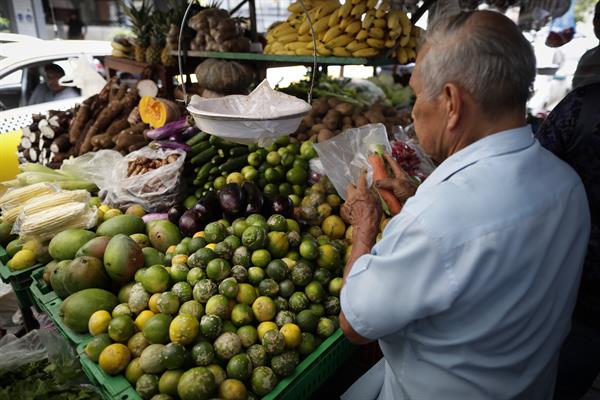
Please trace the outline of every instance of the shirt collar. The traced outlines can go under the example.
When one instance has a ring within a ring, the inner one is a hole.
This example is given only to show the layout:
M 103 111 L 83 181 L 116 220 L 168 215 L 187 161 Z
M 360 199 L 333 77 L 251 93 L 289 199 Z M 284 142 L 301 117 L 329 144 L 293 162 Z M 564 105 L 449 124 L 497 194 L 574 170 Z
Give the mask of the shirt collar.
M 440 164 L 433 172 L 423 183 L 420 187 L 426 187 L 438 184 L 446 180 L 454 174 L 463 169 L 483 159 L 518 151 L 531 146 L 535 141 L 533 134 L 529 125 L 521 127 L 503 131 L 492 134 L 481 139 L 464 148 L 452 155 Z

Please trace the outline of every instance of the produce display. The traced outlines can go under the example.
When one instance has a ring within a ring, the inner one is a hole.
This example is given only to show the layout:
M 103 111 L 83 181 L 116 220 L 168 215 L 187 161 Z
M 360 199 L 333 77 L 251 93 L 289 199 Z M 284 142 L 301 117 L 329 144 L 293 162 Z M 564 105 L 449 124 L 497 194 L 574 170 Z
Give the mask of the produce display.
M 420 28 L 412 26 L 404 11 L 391 9 L 391 2 L 387 0 L 347 0 L 342 4 L 338 1 L 313 0 L 304 2 L 309 17 L 308 19 L 300 1 L 293 2 L 287 9 L 292 13 L 285 22 L 278 23 L 267 31 L 267 44 L 263 52 L 270 54 L 297 55 L 313 55 L 315 45 L 313 31 L 316 38 L 316 54 L 324 56 L 353 57 L 371 57 L 391 55 L 403 64 L 416 59 L 417 38 L 420 34 Z
M 241 52 L 249 52 L 251 43 L 250 40 L 244 36 L 244 29 L 242 28 L 240 19 L 232 18 L 227 10 L 221 9 L 215 7 L 204 9 L 189 19 L 188 26 L 197 32 L 196 37 L 192 40 L 190 48 L 193 50 L 206 51 Z
M 55 166 L 59 166 L 66 156 L 69 146 L 68 134 L 69 124 L 73 115 L 72 111 L 58 111 L 50 110 L 47 116 L 40 114 L 36 114 L 32 116 L 33 122 L 28 126 L 23 128 L 22 138 L 18 148 L 19 158 L 25 162 L 36 162 L 44 165 Z

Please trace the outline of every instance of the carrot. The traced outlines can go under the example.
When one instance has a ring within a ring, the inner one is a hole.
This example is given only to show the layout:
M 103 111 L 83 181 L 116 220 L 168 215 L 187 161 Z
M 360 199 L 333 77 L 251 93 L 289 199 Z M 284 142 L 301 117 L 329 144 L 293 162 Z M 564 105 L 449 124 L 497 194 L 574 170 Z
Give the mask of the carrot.
M 387 170 L 385 165 L 385 161 L 381 154 L 381 149 L 378 148 L 375 152 L 368 157 L 368 161 L 373 169 L 373 181 L 376 182 L 382 179 L 388 178 Z M 399 213 L 402 207 L 402 203 L 396 198 L 392 191 L 385 189 L 377 189 L 377 191 L 383 201 L 387 206 L 391 214 L 395 215 Z

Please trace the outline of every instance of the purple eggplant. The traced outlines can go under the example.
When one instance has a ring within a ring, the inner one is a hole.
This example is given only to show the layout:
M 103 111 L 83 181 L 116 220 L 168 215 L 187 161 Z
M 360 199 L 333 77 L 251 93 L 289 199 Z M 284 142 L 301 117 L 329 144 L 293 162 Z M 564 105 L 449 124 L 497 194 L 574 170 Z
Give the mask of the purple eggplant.
M 168 217 L 169 221 L 175 224 L 178 224 L 180 219 L 182 215 L 186 210 L 182 205 L 178 205 L 171 207 L 168 211 Z
M 200 129 L 194 125 L 192 126 L 190 126 L 180 133 L 182 134 L 178 135 L 180 136 L 182 140 L 187 140 L 194 136 L 199 132 L 200 132 Z
M 188 145 L 184 143 L 180 143 L 176 141 L 168 140 L 162 140 L 161 141 L 157 141 L 153 142 L 156 143 L 159 147 L 168 149 L 181 150 L 186 152 L 190 152 L 192 148 Z
M 291 200 L 288 196 L 278 195 L 273 198 L 271 205 L 271 210 L 272 214 L 280 214 L 287 218 L 292 218 L 293 214 L 293 204 Z
M 215 191 L 210 191 L 199 199 L 192 209 L 194 210 L 199 219 L 205 222 L 209 222 L 217 220 L 221 218 L 222 211 L 219 203 L 219 199 Z
M 143 221 L 146 223 L 156 220 L 164 220 L 168 219 L 168 214 L 166 213 L 154 213 L 150 214 L 147 214 L 142 217 Z
M 248 214 L 261 213 L 264 201 L 264 197 L 262 193 L 258 187 L 254 183 L 250 182 L 244 182 L 241 188 L 245 195 L 247 204 L 246 206 L 245 213 Z
M 234 218 L 238 217 L 244 213 L 246 209 L 246 197 L 240 186 L 240 185 L 234 183 L 223 185 L 218 194 L 220 206 L 223 212 L 227 217 Z
M 194 234 L 202 229 L 202 222 L 193 209 L 190 209 L 185 211 L 178 221 L 179 228 L 184 235 L 190 237 L 194 235 Z
M 170 122 L 159 128 L 153 129 L 147 132 L 146 134 L 148 138 L 154 140 L 158 140 L 165 139 L 178 134 L 182 132 L 190 126 L 189 122 L 187 117 L 181 117 L 180 119 Z

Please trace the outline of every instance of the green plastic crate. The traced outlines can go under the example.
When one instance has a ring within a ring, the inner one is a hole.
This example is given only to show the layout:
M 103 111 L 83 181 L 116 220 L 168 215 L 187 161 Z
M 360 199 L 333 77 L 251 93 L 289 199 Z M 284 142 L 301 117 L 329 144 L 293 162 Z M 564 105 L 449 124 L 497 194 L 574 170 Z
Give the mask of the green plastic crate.
M 333 335 L 326 340 L 310 355 L 301 362 L 292 375 L 280 381 L 273 391 L 263 398 L 263 400 L 305 400 L 315 391 L 340 367 L 345 363 L 352 353 L 353 347 L 345 338 L 342 331 L 338 329 Z M 121 375 L 114 377 L 107 374 L 100 369 L 98 365 L 89 359 L 84 352 L 86 341 L 78 345 L 77 349 L 83 369 L 90 380 L 99 386 L 105 399 L 114 399 L 123 400 L 140 399 L 138 394 L 125 378 Z
M 31 277 L 32 272 L 41 267 L 44 265 L 39 263 L 25 269 L 14 271 L 9 268 L 6 264 L 9 260 L 3 261 L 0 257 L 0 278 L 4 282 L 11 285 L 14 281 L 27 279 Z
M 62 319 L 59 314 L 62 301 L 60 298 L 57 298 L 45 304 L 43 308 L 47 313 L 61 334 L 66 338 L 77 345 L 78 345 L 89 340 L 91 336 L 88 334 L 81 334 L 74 331 L 65 325 Z
M 338 329 L 334 334 L 327 339 L 311 354 L 301 362 L 292 375 L 280 381 L 273 391 L 263 398 L 263 400 L 305 400 L 313 393 L 340 367 L 348 360 L 352 353 L 353 347 L 347 340 L 344 335 L 342 330 Z
M 80 343 L 77 348 L 77 351 L 79 355 L 81 365 L 84 372 L 90 381 L 99 389 L 104 400 L 141 400 L 141 398 L 135 390 L 130 384 L 122 375 L 114 376 L 110 376 L 100 369 L 99 366 L 87 357 L 84 352 L 85 347 L 85 343 Z
M 41 268 L 33 273 L 32 274 L 32 282 L 29 289 L 33 302 L 37 307 L 39 311 L 43 311 L 46 312 L 46 305 L 52 301 L 57 299 L 58 297 L 52 289 L 52 287 L 43 280 L 44 269 Z

